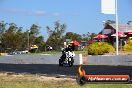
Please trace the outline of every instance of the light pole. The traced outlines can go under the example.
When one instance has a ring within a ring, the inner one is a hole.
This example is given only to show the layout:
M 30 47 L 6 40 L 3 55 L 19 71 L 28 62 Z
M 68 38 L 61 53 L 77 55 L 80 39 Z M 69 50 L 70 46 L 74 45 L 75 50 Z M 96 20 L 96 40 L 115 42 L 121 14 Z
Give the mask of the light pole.
M 117 5 L 117 0 L 115 2 L 115 10 L 116 22 L 116 55 L 119 55 L 119 51 L 118 47 L 119 45 L 118 38 L 119 40 L 118 35 L 118 28 L 119 30 L 118 25 L 119 27 L 118 22 L 118 5 L 117 7 L 118 3 Z

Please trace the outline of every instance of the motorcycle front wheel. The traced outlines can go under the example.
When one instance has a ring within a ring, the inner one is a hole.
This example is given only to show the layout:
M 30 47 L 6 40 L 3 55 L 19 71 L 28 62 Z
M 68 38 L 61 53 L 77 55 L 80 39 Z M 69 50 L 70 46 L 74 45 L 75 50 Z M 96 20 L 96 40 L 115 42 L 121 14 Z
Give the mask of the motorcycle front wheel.
M 71 61 L 68 61 L 69 67 L 73 66 L 74 60 L 75 59 L 71 59 Z

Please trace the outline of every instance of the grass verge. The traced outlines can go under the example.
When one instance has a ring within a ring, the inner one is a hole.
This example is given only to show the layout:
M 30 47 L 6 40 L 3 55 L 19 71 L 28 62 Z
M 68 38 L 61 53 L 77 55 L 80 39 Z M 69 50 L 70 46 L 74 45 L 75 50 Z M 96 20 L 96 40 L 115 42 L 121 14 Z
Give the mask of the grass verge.
M 34 75 L 12 75 L 4 74 L 0 74 L 0 88 L 132 88 L 132 85 L 130 84 L 86 84 L 82 86 L 78 85 L 76 82 L 76 80 L 70 79 L 71 78 L 67 79 L 61 78 L 49 77 Z

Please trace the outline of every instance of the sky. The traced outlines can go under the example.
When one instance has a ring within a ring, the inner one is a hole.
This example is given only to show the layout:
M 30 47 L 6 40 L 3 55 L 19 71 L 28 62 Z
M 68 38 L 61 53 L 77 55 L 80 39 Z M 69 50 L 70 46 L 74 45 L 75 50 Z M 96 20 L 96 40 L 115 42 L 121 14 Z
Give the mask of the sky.
M 47 40 L 48 36 L 46 29 L 46 25 L 47 26 L 53 27 L 54 23 L 54 22 L 59 20 L 61 24 L 65 23 L 67 25 L 66 32 L 74 32 L 79 34 L 83 34 L 88 32 L 92 33 L 96 33 L 100 32 L 103 28 L 103 22 L 107 20 L 115 20 L 115 15 L 110 15 L 102 14 L 101 11 L 101 0 L 0 0 L 0 21 L 4 21 L 8 23 L 12 23 L 13 22 L 17 24 L 19 26 L 24 28 L 23 31 L 24 31 L 30 28 L 33 23 L 39 24 L 41 27 L 40 32 L 41 36 L 42 34 Z M 132 0 L 118 0 L 118 7 L 119 23 L 126 24 L 127 22 L 132 20 Z

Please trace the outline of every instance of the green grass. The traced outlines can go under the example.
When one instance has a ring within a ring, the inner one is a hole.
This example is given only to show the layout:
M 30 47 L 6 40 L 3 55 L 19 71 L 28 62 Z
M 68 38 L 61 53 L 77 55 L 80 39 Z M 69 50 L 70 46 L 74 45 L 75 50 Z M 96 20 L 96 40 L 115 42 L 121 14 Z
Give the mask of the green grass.
M 57 51 L 50 51 L 46 52 L 42 52 L 42 54 L 61 54 L 61 52 Z
M 60 52 L 58 51 L 48 51 L 48 52 L 36 53 L 23 54 L 17 54 L 20 55 L 33 55 L 46 54 L 61 54 L 61 50 Z M 80 54 L 82 52 L 80 51 L 75 51 L 74 50 L 75 54 Z
M 46 54 L 61 54 L 61 52 L 55 51 L 50 51 L 48 52 L 36 53 L 22 54 L 16 54 L 19 55 L 33 55 Z
M 40 54 L 61 54 L 61 50 L 60 52 L 58 51 L 50 51 L 48 52 L 43 52 Z M 80 51 L 75 51 L 74 50 L 75 54 L 80 54 L 82 52 Z
M 62 79 L 60 81 L 58 77 L 57 80 L 53 79 L 46 80 L 48 79 L 44 77 L 45 78 L 41 78 L 41 76 L 27 75 L 19 75 L 21 76 L 17 75 L 18 76 L 10 75 L 1 75 L 0 73 L 0 88 L 132 88 L 132 85 L 130 84 L 86 84 L 82 86 L 78 85 L 75 80 L 65 79 L 66 80 Z

